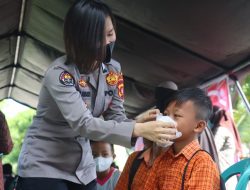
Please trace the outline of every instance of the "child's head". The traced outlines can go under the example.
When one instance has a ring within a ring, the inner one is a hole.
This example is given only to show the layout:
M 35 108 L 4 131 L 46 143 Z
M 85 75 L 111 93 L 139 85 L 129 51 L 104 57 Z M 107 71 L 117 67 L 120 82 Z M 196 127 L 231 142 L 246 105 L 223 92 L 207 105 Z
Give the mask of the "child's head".
M 108 170 L 111 166 L 115 157 L 114 150 L 114 148 L 112 144 L 106 142 L 100 141 L 91 141 L 91 143 L 92 153 L 96 164 L 96 168 L 97 172 L 104 172 Z
M 3 164 L 3 174 L 6 175 L 12 175 L 12 165 L 9 163 L 5 163 L 7 164 Z
M 182 136 L 174 141 L 177 142 L 187 140 L 192 140 L 196 138 L 197 134 L 201 133 L 206 126 L 208 120 L 212 111 L 212 104 L 210 99 L 201 89 L 197 88 L 187 88 L 178 91 L 171 99 L 169 103 L 164 112 L 164 114 L 169 116 L 177 122 L 177 127 L 178 131 L 182 132 Z

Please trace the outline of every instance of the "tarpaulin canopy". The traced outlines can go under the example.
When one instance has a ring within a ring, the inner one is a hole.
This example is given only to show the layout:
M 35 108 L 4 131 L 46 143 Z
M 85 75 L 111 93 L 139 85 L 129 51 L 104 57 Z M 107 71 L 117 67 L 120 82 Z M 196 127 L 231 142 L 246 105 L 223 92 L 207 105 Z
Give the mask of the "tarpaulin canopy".
M 236 68 L 249 65 L 248 61 L 250 52 L 250 1 L 244 0 L 223 0 L 219 1 L 211 0 L 200 1 L 196 0 L 183 1 L 173 0 L 104 0 L 114 11 L 117 22 L 117 40 L 113 58 L 120 62 L 125 76 L 125 106 L 128 116 L 133 116 L 154 105 L 154 87 L 161 82 L 167 80 L 172 80 L 182 87 L 198 85 L 224 74 L 232 71 Z M 0 99 L 10 98 L 34 108 L 37 106 L 39 92 L 44 73 L 53 60 L 64 53 L 63 34 L 63 21 L 66 13 L 73 0 L 0 0 Z

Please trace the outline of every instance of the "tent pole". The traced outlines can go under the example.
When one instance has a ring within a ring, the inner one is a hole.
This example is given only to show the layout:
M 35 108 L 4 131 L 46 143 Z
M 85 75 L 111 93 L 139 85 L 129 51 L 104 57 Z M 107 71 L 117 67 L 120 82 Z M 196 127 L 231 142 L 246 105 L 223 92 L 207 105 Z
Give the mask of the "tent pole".
M 19 48 L 20 50 L 21 37 L 20 33 L 21 33 L 23 25 L 24 15 L 26 0 L 22 0 L 22 2 L 20 14 L 18 30 L 18 33 L 16 47 L 14 61 L 14 66 L 12 72 L 11 78 L 10 85 L 8 93 L 8 98 L 10 98 L 12 91 L 15 78 L 16 72 L 16 67 L 18 60 L 20 51 Z
M 245 105 L 247 109 L 248 113 L 250 113 L 250 105 L 245 95 L 239 82 L 236 76 L 230 75 L 230 77 L 235 83 L 237 89 Z

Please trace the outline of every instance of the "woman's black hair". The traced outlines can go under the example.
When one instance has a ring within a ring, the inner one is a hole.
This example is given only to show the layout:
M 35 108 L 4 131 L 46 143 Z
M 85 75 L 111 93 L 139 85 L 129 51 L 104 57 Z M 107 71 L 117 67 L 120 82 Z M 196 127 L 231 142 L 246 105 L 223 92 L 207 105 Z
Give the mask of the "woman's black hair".
M 79 70 L 83 73 L 89 73 L 93 71 L 98 68 L 106 56 L 106 47 L 103 45 L 105 41 L 105 21 L 107 17 L 110 17 L 112 22 L 115 28 L 115 22 L 114 17 L 109 7 L 100 0 L 78 0 L 72 5 L 67 14 L 65 18 L 64 27 L 64 37 L 65 49 L 67 58 L 66 64 L 73 62 L 77 65 Z
M 217 106 L 213 106 L 213 111 L 211 116 L 210 119 L 209 118 L 211 125 L 212 123 L 212 127 L 211 129 L 213 133 L 214 134 L 215 134 L 217 129 L 220 125 L 220 122 L 223 117 L 225 117 L 223 118 L 227 121 L 228 120 L 226 114 L 225 110 Z

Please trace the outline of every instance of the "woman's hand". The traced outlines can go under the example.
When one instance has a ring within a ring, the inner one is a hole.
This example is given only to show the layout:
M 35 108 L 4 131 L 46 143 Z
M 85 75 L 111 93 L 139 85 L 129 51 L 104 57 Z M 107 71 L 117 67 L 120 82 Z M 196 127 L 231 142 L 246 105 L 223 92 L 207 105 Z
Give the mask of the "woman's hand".
M 143 123 L 148 121 L 152 121 L 156 120 L 157 115 L 161 114 L 160 113 L 159 109 L 151 109 L 153 110 L 149 110 L 143 113 L 136 118 L 136 123 Z
M 150 122 L 140 123 L 136 123 L 134 128 L 133 135 L 134 136 L 136 137 L 141 136 L 149 140 L 154 142 L 163 144 L 167 142 L 165 141 L 171 140 L 176 138 L 176 129 L 174 125 L 170 123 L 159 121 L 148 121 Z

